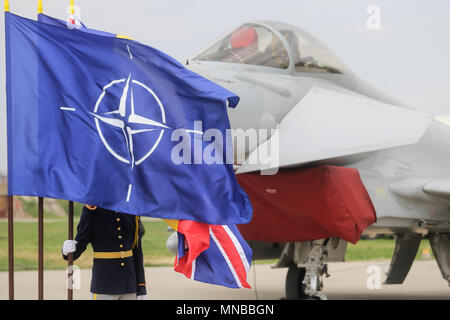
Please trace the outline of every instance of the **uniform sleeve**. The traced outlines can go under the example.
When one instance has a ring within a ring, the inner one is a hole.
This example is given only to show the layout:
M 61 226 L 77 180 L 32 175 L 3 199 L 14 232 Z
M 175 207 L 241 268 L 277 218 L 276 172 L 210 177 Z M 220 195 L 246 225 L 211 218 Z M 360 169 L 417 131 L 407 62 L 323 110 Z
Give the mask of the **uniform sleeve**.
M 93 213 L 83 205 L 82 213 L 77 228 L 77 233 L 75 239 L 77 242 L 76 246 L 76 250 L 73 256 L 73 260 L 76 260 L 85 250 L 87 246 L 91 241 L 92 237 L 91 236 L 91 218 Z M 68 256 L 63 256 L 64 260 L 68 260 Z
M 133 249 L 133 256 L 135 269 L 137 288 L 136 292 L 138 296 L 147 294 L 146 290 L 145 275 L 143 259 L 143 255 L 141 243 L 141 239 L 144 233 L 140 231 L 144 229 L 141 222 L 139 219 L 138 228 L 139 228 L 138 235 L 137 245 Z

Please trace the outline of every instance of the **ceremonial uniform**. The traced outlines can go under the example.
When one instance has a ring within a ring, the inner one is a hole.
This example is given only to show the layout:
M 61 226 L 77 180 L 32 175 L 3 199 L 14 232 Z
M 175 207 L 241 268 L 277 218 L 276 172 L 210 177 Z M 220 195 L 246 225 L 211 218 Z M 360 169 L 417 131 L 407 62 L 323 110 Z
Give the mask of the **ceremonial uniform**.
M 94 251 L 94 261 L 92 270 L 91 291 L 95 295 L 123 295 L 136 293 L 137 297 L 146 295 L 146 291 L 141 240 L 144 231 L 139 217 L 123 213 L 108 210 L 96 207 L 89 207 L 83 207 L 81 218 L 77 227 L 76 243 L 76 251 L 73 253 L 75 261 L 84 251 L 90 242 Z M 63 254 L 64 260 L 68 257 Z

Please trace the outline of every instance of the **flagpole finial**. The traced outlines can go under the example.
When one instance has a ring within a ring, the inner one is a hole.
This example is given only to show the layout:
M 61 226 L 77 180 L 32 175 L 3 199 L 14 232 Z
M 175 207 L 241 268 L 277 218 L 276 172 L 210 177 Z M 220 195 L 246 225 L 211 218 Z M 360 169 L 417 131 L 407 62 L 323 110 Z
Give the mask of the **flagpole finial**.
M 75 11 L 74 6 L 74 0 L 70 0 L 70 8 L 69 6 L 70 10 L 70 14 L 71 14 L 73 15 Z
M 43 7 L 42 0 L 38 0 L 38 10 L 37 8 L 38 14 L 44 13 L 43 12 Z
M 4 10 L 5 12 L 9 12 L 9 1 L 8 0 L 4 0 Z

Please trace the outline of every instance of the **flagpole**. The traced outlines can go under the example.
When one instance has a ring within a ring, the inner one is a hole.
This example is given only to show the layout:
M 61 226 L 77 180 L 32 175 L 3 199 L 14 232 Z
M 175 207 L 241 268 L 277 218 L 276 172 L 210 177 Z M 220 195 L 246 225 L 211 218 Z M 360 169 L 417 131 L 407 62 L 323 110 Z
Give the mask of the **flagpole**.
M 14 240 L 13 217 L 13 203 L 14 199 L 12 195 L 9 195 L 8 198 L 8 263 L 9 285 L 9 300 L 14 300 Z
M 44 234 L 44 230 L 43 219 L 44 221 L 43 212 L 43 197 L 38 197 L 38 300 L 44 300 L 44 279 L 43 275 L 44 263 L 44 237 L 43 239 Z M 37 11 L 38 14 L 42 13 L 43 7 L 42 0 L 38 0 L 38 4 Z
M 13 215 L 14 217 L 13 210 L 13 203 L 14 199 L 12 195 L 8 195 L 8 276 L 9 296 L 9 300 L 14 300 L 14 238 Z M 4 11 L 9 12 L 9 0 L 4 0 Z
M 73 263 L 73 253 L 69 253 L 68 256 L 68 300 L 73 300 L 73 267 L 72 269 Z M 68 201 L 68 238 L 69 240 L 73 240 L 73 212 L 74 206 L 73 201 Z
M 44 283 L 43 274 L 43 266 L 44 262 L 43 260 L 44 256 L 43 251 L 43 234 L 44 232 L 43 227 L 44 229 L 43 222 L 43 197 L 39 197 L 38 200 L 38 300 L 43 300 L 44 296 L 43 289 L 43 281 Z
M 69 253 L 68 256 L 68 271 L 69 269 L 68 276 L 69 281 L 68 292 L 68 300 L 73 300 L 73 267 L 72 269 L 73 263 L 73 253 Z M 68 204 L 68 238 L 69 240 L 73 240 L 73 212 L 74 206 L 73 201 L 69 201 Z M 74 0 L 70 0 L 70 15 L 74 15 L 75 10 L 74 5 Z
M 68 256 L 68 300 L 73 300 L 73 267 L 72 269 L 73 263 L 73 253 L 69 253 Z M 68 201 L 68 238 L 69 240 L 73 240 L 73 212 L 74 206 L 73 201 Z M 69 11 L 71 15 L 74 15 L 75 10 L 74 7 L 74 0 L 70 0 Z

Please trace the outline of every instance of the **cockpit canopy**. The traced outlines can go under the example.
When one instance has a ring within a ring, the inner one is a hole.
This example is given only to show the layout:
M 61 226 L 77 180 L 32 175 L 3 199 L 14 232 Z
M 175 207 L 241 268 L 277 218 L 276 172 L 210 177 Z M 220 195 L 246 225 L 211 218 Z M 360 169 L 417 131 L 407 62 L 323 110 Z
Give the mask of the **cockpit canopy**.
M 289 60 L 288 53 L 284 45 L 276 34 L 272 31 L 264 26 L 252 23 L 248 23 L 238 27 L 224 37 L 221 38 L 208 48 L 196 56 L 193 60 L 201 60 L 239 63 L 287 69 L 289 65 Z
M 226 62 L 262 66 L 283 69 L 288 69 L 291 64 L 296 72 L 346 73 L 344 65 L 319 41 L 305 32 L 299 29 L 289 25 L 276 22 L 266 22 L 262 23 L 247 23 L 239 26 L 221 38 L 192 58 L 192 60 L 207 61 Z

